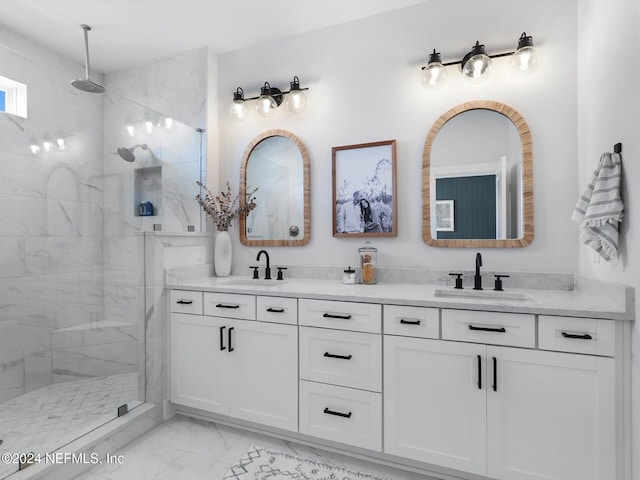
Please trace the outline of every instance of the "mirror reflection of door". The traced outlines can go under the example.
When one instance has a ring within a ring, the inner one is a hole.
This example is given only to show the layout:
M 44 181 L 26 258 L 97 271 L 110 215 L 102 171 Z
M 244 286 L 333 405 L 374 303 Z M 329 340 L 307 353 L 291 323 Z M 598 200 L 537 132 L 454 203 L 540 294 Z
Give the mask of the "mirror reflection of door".
M 440 130 L 432 146 L 430 175 L 431 187 L 431 204 L 433 209 L 436 201 L 454 200 L 454 231 L 440 231 L 435 224 L 435 214 L 431 215 L 433 232 L 437 234 L 437 239 L 518 239 L 523 232 L 522 191 L 522 145 L 518 130 L 510 119 L 498 112 L 486 109 L 476 109 L 463 112 L 450 119 Z

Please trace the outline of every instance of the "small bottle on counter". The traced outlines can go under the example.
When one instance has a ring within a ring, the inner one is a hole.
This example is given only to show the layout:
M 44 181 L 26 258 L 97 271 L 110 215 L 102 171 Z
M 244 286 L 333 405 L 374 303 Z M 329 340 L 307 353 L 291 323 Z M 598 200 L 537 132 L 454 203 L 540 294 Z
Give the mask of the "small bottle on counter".
M 356 282 L 356 271 L 349 266 L 348 269 L 344 269 L 342 280 L 343 284 L 355 284 Z
M 371 244 L 368 240 L 364 245 L 358 249 L 360 261 L 360 275 L 359 282 L 365 284 L 375 284 L 376 282 L 377 249 L 371 245 Z

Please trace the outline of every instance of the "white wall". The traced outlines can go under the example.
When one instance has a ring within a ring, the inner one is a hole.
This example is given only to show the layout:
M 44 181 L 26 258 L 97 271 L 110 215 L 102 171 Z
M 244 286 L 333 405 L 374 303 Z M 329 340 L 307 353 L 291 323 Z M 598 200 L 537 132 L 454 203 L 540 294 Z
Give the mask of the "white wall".
M 640 146 L 637 141 L 638 127 L 640 69 L 633 61 L 640 45 L 640 33 L 637 26 L 640 22 L 640 3 L 635 0 L 591 1 L 578 2 L 578 41 L 579 47 L 578 66 L 578 156 L 580 188 L 584 187 L 602 152 L 611 151 L 615 143 L 623 142 L 623 196 L 626 211 L 620 232 L 620 259 L 616 264 L 594 263 L 591 249 L 580 246 L 579 272 L 587 276 L 630 285 L 640 290 L 640 210 L 634 207 L 640 200 L 637 186 L 640 182 Z M 632 335 L 632 381 L 633 480 L 640 480 L 640 357 L 640 330 L 635 325 Z M 640 313 L 636 306 L 636 319 Z
M 475 252 L 429 247 L 423 243 L 421 233 L 421 169 L 424 140 L 435 119 L 450 108 L 469 99 L 492 99 L 511 105 L 525 117 L 533 134 L 535 206 L 535 240 L 525 249 L 494 249 L 483 251 L 486 267 L 493 270 L 575 272 L 578 261 L 574 243 L 561 240 L 575 237 L 575 229 L 569 220 L 577 191 L 576 140 L 576 2 L 571 0 L 541 1 L 463 1 L 437 0 L 405 9 L 277 41 L 256 47 L 218 56 L 219 118 L 209 115 L 209 121 L 219 121 L 220 184 L 229 179 L 237 193 L 239 170 L 247 143 L 266 129 L 283 128 L 296 134 L 306 143 L 311 159 L 311 242 L 305 247 L 271 249 L 272 263 L 287 265 L 352 265 L 363 239 L 332 238 L 332 200 L 331 147 L 392 139 L 398 142 L 398 237 L 374 240 L 381 266 L 408 266 L 428 268 L 472 269 Z M 487 45 L 490 54 L 514 49 L 523 30 L 533 35 L 542 63 L 536 75 L 520 82 L 508 75 L 507 59 L 496 59 L 491 79 L 481 85 L 469 85 L 452 67 L 447 87 L 437 93 L 424 91 L 420 83 L 420 67 L 425 65 L 433 47 L 442 52 L 443 61 L 459 60 L 478 39 Z M 303 85 L 309 87 L 307 111 L 295 116 L 282 107 L 271 120 L 254 115 L 245 123 L 235 123 L 226 115 L 234 90 L 240 85 L 248 96 L 256 95 L 264 81 L 285 89 L 296 74 Z M 257 250 L 241 247 L 235 234 L 234 262 L 253 262 Z

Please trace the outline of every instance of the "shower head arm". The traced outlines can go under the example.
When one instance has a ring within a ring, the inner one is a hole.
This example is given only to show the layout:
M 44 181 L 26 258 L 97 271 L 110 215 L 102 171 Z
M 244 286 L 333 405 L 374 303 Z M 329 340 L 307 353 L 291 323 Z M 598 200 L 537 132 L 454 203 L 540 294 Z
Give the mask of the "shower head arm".
M 82 24 L 81 27 L 84 31 L 85 56 L 85 73 L 86 79 L 90 79 L 90 63 L 89 50 L 88 33 L 91 29 L 90 25 Z

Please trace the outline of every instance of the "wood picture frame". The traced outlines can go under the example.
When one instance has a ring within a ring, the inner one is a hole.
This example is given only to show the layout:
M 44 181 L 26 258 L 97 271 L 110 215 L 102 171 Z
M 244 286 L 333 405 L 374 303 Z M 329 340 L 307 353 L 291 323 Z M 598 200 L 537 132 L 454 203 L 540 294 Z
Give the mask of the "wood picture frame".
M 332 147 L 332 228 L 334 237 L 386 237 L 397 236 L 396 140 L 388 140 L 377 142 L 336 147 Z

